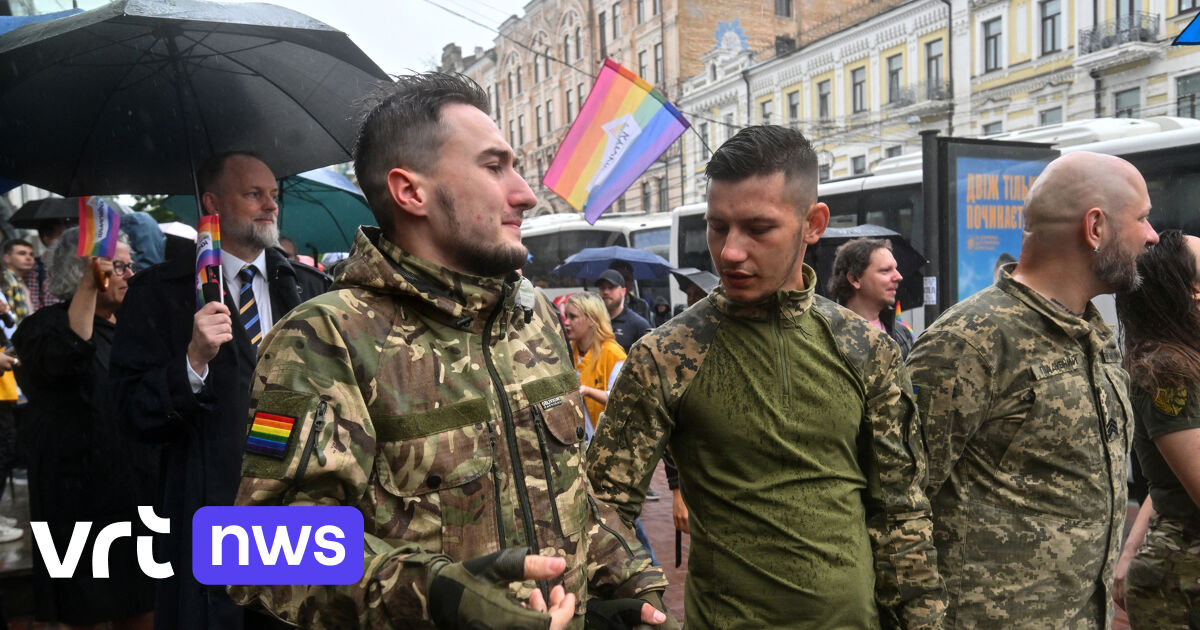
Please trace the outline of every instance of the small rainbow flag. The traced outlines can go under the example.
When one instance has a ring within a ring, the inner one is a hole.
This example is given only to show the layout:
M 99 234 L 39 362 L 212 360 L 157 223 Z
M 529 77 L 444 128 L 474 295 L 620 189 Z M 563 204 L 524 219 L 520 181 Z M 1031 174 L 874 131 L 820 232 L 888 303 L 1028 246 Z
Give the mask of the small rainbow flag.
M 606 61 L 582 109 L 559 147 L 542 183 L 564 199 L 571 207 L 584 212 L 587 221 L 594 224 L 600 215 L 691 125 L 678 110 L 656 89 L 640 77 L 610 59 Z
M 283 458 L 295 423 L 295 418 L 258 411 L 255 414 L 246 445 L 246 450 L 251 452 L 274 457 Z
M 219 292 L 216 298 L 222 302 L 224 298 L 221 265 L 221 253 L 219 219 L 218 215 L 207 215 L 200 218 L 198 225 L 196 244 L 196 281 L 197 311 L 208 301 L 202 289 L 207 284 L 215 284 Z
M 110 258 L 114 257 L 119 237 L 120 215 L 99 196 L 79 197 L 79 237 L 77 255 L 81 257 L 92 256 Z

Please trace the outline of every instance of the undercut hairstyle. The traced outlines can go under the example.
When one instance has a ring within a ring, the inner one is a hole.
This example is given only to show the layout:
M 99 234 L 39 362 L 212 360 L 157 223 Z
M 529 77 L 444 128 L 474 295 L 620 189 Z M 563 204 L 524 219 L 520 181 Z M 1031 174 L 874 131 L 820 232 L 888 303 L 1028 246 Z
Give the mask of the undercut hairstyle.
M 18 246 L 24 246 L 32 249 L 32 245 L 26 240 L 18 238 L 14 238 L 4 241 L 3 246 L 3 255 L 7 256 L 7 255 L 11 254 L 13 249 Z
M 230 151 L 212 155 L 203 162 L 197 171 L 196 176 L 197 184 L 200 195 L 210 192 L 216 192 L 216 188 L 228 160 L 237 156 L 247 157 L 263 161 L 259 155 L 250 151 Z
M 50 293 L 61 301 L 68 301 L 74 295 L 86 266 L 86 259 L 77 255 L 78 235 L 79 227 L 72 227 L 65 231 L 59 239 L 49 251 L 47 270 L 48 281 L 47 288 Z M 129 249 L 132 257 L 135 253 L 125 232 L 119 232 L 118 241 Z
M 793 201 L 798 211 L 807 211 L 809 205 L 816 202 L 818 162 L 816 154 L 810 143 L 800 131 L 777 125 L 758 125 L 744 128 L 720 146 L 710 159 L 705 168 L 705 174 L 709 180 L 735 182 L 756 176 L 768 176 L 781 171 L 785 176 L 785 188 L 793 192 Z
M 1116 307 L 1122 330 L 1122 338 L 1125 350 L 1123 365 L 1134 383 L 1151 394 L 1161 387 L 1193 386 L 1200 382 L 1200 306 L 1193 296 L 1198 282 L 1195 257 L 1188 246 L 1184 233 L 1178 230 L 1168 230 L 1160 233 L 1158 242 L 1138 258 L 1138 270 L 1144 280 L 1138 289 L 1116 294 Z
M 441 110 L 447 104 L 462 104 L 474 107 L 490 115 L 489 99 L 485 91 L 470 78 L 460 74 L 430 72 L 397 77 L 396 83 L 387 85 L 369 99 L 354 149 L 354 168 L 359 183 L 378 223 L 387 232 L 391 230 L 392 214 L 395 206 L 387 186 L 387 173 L 397 167 L 425 173 L 434 166 L 444 140 L 441 125 Z
M 869 266 L 873 253 L 879 249 L 893 250 L 890 241 L 882 239 L 859 238 L 847 242 L 838 247 L 836 251 L 832 271 L 827 290 L 829 294 L 840 304 L 844 304 L 853 297 L 857 289 L 850 283 L 850 278 L 861 278 Z

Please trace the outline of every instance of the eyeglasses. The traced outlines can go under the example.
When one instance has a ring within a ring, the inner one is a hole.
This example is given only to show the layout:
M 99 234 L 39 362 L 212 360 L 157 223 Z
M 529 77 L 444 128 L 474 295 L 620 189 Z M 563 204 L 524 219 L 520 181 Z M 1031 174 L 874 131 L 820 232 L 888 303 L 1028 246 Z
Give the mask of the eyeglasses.
M 132 275 L 137 271 L 136 266 L 132 263 L 126 263 L 122 261 L 114 261 L 113 266 L 114 272 L 119 276 Z

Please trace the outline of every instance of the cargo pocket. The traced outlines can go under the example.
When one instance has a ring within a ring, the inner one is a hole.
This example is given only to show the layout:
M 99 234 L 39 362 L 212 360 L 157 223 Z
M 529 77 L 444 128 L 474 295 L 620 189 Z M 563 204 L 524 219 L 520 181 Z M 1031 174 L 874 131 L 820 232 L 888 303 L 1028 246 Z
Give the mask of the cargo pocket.
M 490 474 L 494 459 L 486 427 L 488 408 L 484 400 L 478 399 L 376 423 L 378 458 L 376 469 L 378 483 L 386 495 L 379 498 L 373 525 L 383 536 L 417 544 L 429 551 L 440 551 L 454 557 L 472 557 L 495 549 L 499 541 L 495 481 Z
M 545 478 L 548 492 L 553 499 L 550 503 L 551 516 L 561 534 L 568 537 L 581 531 L 587 517 L 587 484 L 584 467 L 584 405 L 572 374 L 543 379 L 527 384 L 523 388 L 531 404 L 531 411 L 538 435 L 542 462 L 541 475 Z

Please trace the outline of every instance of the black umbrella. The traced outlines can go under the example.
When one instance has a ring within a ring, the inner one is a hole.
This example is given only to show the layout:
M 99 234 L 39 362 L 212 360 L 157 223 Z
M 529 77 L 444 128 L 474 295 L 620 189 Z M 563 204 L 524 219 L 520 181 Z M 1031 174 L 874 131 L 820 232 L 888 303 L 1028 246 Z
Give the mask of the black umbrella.
M 891 242 L 893 253 L 897 261 L 898 268 L 903 278 L 896 295 L 897 300 L 905 310 L 924 305 L 923 285 L 924 281 L 923 268 L 926 263 L 925 258 L 901 235 L 890 229 L 870 224 L 865 224 L 849 228 L 828 228 L 815 246 L 809 248 L 806 252 L 805 261 L 816 270 L 818 279 L 818 293 L 828 297 L 827 287 L 832 274 L 832 270 L 837 248 L 848 241 L 859 238 L 885 239 Z
M 222 4 L 192 0 L 121 0 L 84 13 L 20 28 L 0 36 L 0 175 L 69 196 L 97 194 L 194 193 L 193 171 L 210 154 L 234 150 L 255 151 L 279 177 L 349 160 L 357 129 L 359 100 L 389 77 L 343 33 L 298 12 L 266 4 Z
M 78 221 L 79 209 L 79 198 L 46 198 L 26 202 L 10 219 L 10 223 L 13 227 L 28 229 L 37 229 L 42 222 L 49 220 L 65 220 L 73 222 Z

